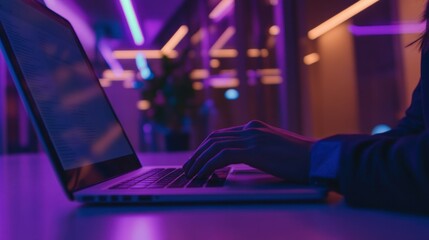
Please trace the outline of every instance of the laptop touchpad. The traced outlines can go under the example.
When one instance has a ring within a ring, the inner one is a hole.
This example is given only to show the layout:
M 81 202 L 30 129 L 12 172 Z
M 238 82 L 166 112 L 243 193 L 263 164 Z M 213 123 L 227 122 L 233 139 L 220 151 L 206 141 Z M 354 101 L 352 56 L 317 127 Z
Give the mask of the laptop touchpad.
M 255 186 L 260 187 L 275 186 L 284 185 L 286 182 L 282 179 L 273 176 L 257 169 L 234 169 L 231 173 L 228 178 L 227 185 L 232 186 L 237 186 L 244 187 L 248 186 L 255 187 Z

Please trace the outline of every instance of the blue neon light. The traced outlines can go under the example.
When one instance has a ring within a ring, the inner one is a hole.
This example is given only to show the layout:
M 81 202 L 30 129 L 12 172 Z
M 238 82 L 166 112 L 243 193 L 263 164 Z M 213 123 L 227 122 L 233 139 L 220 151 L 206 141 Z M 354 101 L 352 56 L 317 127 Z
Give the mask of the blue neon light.
M 226 99 L 231 100 L 235 100 L 239 98 L 239 92 L 235 89 L 228 89 L 225 93 L 224 95 Z
M 153 78 L 153 74 L 147 62 L 147 60 L 143 54 L 139 53 L 136 57 L 136 64 L 138 69 L 139 69 L 141 77 L 146 80 L 149 80 Z
M 144 68 L 146 69 L 142 69 L 140 72 L 140 76 L 141 75 L 143 79 L 148 80 L 152 79 L 152 73 L 149 68 Z
M 133 6 L 131 0 L 120 0 L 121 5 L 127 21 L 129 27 L 134 40 L 135 44 L 139 46 L 143 44 L 144 42 L 144 36 L 143 36 L 141 28 L 138 22 L 136 14 Z
M 375 126 L 372 131 L 373 136 L 374 134 L 378 134 L 386 132 L 390 130 L 391 130 L 391 126 L 390 128 L 389 126 L 384 124 L 380 124 L 380 125 Z
M 144 55 L 140 53 L 136 55 L 136 64 L 138 69 L 140 70 L 144 68 L 147 68 L 148 64 L 147 66 L 147 61 Z

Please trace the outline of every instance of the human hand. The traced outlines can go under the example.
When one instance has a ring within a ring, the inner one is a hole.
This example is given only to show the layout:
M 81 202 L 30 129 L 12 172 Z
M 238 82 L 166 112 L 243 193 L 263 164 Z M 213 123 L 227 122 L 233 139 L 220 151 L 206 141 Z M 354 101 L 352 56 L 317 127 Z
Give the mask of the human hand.
M 315 140 L 306 138 L 282 129 L 274 127 L 260 121 L 253 120 L 246 124 L 241 126 L 214 131 L 204 140 L 194 153 L 192 157 L 184 164 L 183 168 L 188 177 L 205 177 L 211 174 L 215 170 L 232 164 L 243 163 L 278 177 L 291 181 L 299 183 L 307 183 L 310 164 L 310 149 Z

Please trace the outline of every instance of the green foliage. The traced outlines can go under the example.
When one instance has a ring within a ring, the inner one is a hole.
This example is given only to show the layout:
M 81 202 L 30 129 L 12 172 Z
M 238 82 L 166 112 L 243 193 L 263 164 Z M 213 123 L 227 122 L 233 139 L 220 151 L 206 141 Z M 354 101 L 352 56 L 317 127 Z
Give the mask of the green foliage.
M 192 82 L 189 77 L 189 73 L 184 71 L 180 63 L 178 64 L 173 63 L 170 59 L 164 56 L 162 60 L 162 66 L 163 70 L 162 75 L 156 76 L 151 80 L 145 81 L 142 90 L 142 99 L 147 100 L 151 103 L 150 109 L 146 111 L 147 117 L 151 119 L 154 122 L 171 130 L 181 130 L 184 118 L 187 118 L 188 110 L 193 107 L 192 101 L 195 95 L 195 92 L 192 86 Z

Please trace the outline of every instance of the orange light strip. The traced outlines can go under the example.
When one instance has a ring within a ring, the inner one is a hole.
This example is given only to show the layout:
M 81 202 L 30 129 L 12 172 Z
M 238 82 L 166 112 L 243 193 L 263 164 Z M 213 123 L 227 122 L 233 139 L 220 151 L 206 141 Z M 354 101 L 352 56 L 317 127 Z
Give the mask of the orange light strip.
M 225 45 L 231 38 L 235 33 L 235 28 L 231 26 L 225 30 L 213 45 L 210 50 L 210 51 L 215 50 L 222 49 Z
M 204 79 L 208 78 L 210 74 L 208 70 L 202 69 L 197 69 L 193 70 L 190 74 L 190 78 L 194 80 L 197 80 Z
M 280 33 L 280 29 L 278 25 L 272 25 L 269 29 L 269 34 L 275 36 L 276 36 Z
M 277 76 L 281 74 L 281 73 L 280 69 L 276 68 L 272 69 L 261 69 L 257 70 L 260 75 L 269 76 L 273 76 L 273 75 Z
M 214 88 L 234 88 L 239 86 L 239 79 L 235 78 L 211 78 L 210 81 L 210 85 Z
M 215 58 L 234 58 L 238 56 L 238 51 L 235 49 L 212 49 L 210 52 L 210 57 Z M 266 49 L 248 49 L 247 52 L 247 56 L 251 58 L 261 57 L 265 57 L 264 58 L 269 56 L 269 51 Z
M 111 81 L 108 79 L 101 78 L 100 80 L 99 78 L 100 85 L 105 88 L 108 87 L 112 86 L 111 85 Z
M 233 88 L 239 86 L 239 80 L 240 79 L 236 78 L 237 72 L 235 69 L 229 69 L 220 71 L 220 74 L 215 76 L 211 77 L 209 71 L 204 69 L 196 69 L 191 72 L 190 77 L 194 80 L 198 80 L 210 78 L 209 81 L 210 81 L 210 86 L 214 88 Z M 272 85 L 279 84 L 283 81 L 281 76 L 279 76 L 281 73 L 280 69 L 273 68 L 271 69 L 259 69 L 255 70 L 261 77 L 261 82 L 266 85 Z M 203 83 L 199 82 L 194 82 L 192 87 L 196 90 L 201 90 L 203 87 Z
M 278 76 L 266 76 L 261 78 L 261 82 L 266 85 L 272 85 L 281 84 L 283 82 L 282 77 Z
M 320 55 L 317 53 L 313 53 L 309 54 L 304 57 L 303 62 L 307 65 L 311 65 L 319 61 L 320 59 Z
M 220 71 L 220 75 L 225 76 L 230 76 L 232 77 L 237 75 L 237 70 L 233 69 L 225 69 Z
M 268 57 L 269 53 L 267 49 L 248 49 L 247 52 L 248 57 L 254 58 L 259 57 Z
M 379 1 L 380 0 L 360 0 L 354 4 L 339 13 L 308 32 L 308 37 L 312 40 L 316 39 L 317 38 L 336 27 L 337 26 L 346 21 L 367 8 Z
M 210 62 L 210 67 L 215 69 L 220 67 L 220 61 L 217 59 L 211 59 Z
M 233 5 L 234 4 L 234 0 L 223 0 L 210 12 L 209 17 L 209 18 L 213 20 L 217 20 L 224 16 Z
M 123 81 L 132 80 L 134 79 L 136 75 L 134 71 L 130 70 L 125 70 L 120 74 L 118 74 L 111 70 L 105 70 L 103 73 L 103 77 L 104 81 L 108 81 L 106 80 L 113 81 Z
M 259 57 L 261 55 L 261 51 L 258 49 L 248 49 L 247 51 L 247 55 L 250 57 Z
M 278 1 L 280 0 L 269 0 L 270 4 L 273 6 L 274 6 L 278 5 Z
M 163 55 L 163 52 L 159 50 L 115 50 L 117 51 L 113 51 L 113 56 L 117 59 L 135 59 L 138 54 L 142 54 L 148 59 L 161 59 Z M 177 51 L 173 50 L 165 54 L 170 58 L 177 58 L 178 54 Z
M 201 40 L 204 34 L 204 32 L 202 28 L 201 28 L 193 35 L 192 35 L 191 39 L 191 43 L 195 45 L 199 43 Z
M 237 57 L 238 53 L 236 49 L 215 49 L 210 51 L 210 56 L 213 58 L 233 58 Z
M 123 59 L 121 60 L 130 59 L 135 59 L 138 54 L 144 54 L 147 59 L 161 59 L 164 51 L 158 50 L 117 50 L 113 52 L 113 56 L 117 59 Z M 210 51 L 210 57 L 215 58 L 234 58 L 238 56 L 238 51 L 235 49 L 214 49 Z M 268 57 L 269 53 L 267 49 L 248 49 L 247 53 L 249 57 Z M 169 58 L 178 58 L 178 51 L 173 50 L 169 52 L 164 52 Z
M 139 100 L 137 103 L 137 109 L 142 110 L 146 110 L 150 109 L 151 105 L 151 103 L 147 100 Z
M 203 89 L 204 88 L 204 84 L 201 82 L 193 82 L 193 83 L 192 85 L 194 90 L 199 91 Z
M 161 50 L 162 53 L 167 54 L 173 51 L 174 49 L 186 35 L 187 34 L 189 30 L 187 26 L 185 25 L 183 25 L 179 27 L 179 28 L 173 35 L 170 39 L 163 47 Z

